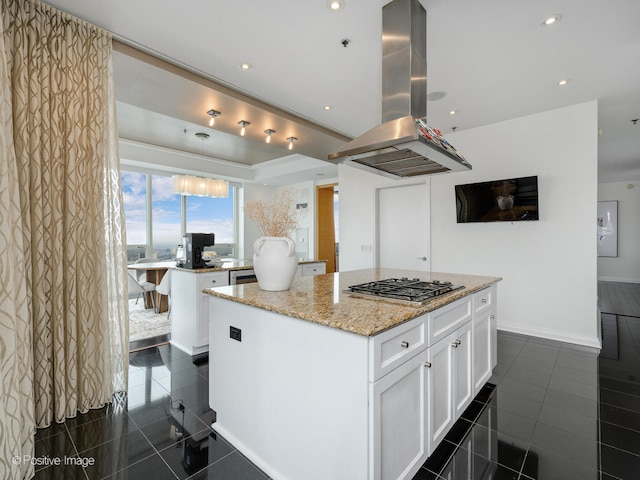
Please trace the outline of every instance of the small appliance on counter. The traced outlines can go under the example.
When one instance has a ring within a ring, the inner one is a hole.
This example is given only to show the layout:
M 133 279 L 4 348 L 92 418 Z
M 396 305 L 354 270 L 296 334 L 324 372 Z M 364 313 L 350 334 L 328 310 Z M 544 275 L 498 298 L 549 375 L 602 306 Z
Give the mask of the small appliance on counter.
M 214 233 L 186 233 L 183 237 L 183 246 L 185 257 L 185 261 L 183 267 L 189 269 L 206 268 L 207 265 L 203 256 L 204 248 L 208 246 L 214 246 Z
M 182 244 L 179 244 L 176 253 L 176 266 L 180 267 L 184 267 L 184 265 L 186 262 L 186 257 L 184 248 Z

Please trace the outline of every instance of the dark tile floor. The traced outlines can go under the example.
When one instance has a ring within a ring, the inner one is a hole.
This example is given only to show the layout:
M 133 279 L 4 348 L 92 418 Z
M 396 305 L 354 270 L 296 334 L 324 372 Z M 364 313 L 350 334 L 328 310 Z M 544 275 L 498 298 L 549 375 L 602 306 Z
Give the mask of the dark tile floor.
M 602 314 L 603 348 L 599 355 L 590 349 L 544 339 L 502 332 L 498 336 L 498 363 L 490 383 L 479 394 L 440 446 L 414 479 L 514 479 L 525 480 L 640 479 L 640 318 L 619 312 Z M 39 431 L 36 436 L 36 457 L 69 458 L 66 466 L 37 467 L 36 479 L 184 479 L 259 480 L 268 478 L 209 427 L 215 415 L 208 406 L 208 359 L 189 356 L 165 344 L 131 354 L 128 397 L 118 395 L 109 406 Z
M 35 457 L 66 458 L 77 458 L 76 464 L 53 466 L 37 469 L 35 479 L 74 479 L 78 480 L 111 479 L 131 480 L 144 479 L 162 480 L 213 478 L 217 479 L 260 480 L 268 478 L 226 441 L 209 428 L 216 415 L 208 406 L 208 361 L 206 357 L 192 357 L 168 345 L 161 345 L 130 354 L 128 396 L 117 396 L 111 405 L 37 432 Z

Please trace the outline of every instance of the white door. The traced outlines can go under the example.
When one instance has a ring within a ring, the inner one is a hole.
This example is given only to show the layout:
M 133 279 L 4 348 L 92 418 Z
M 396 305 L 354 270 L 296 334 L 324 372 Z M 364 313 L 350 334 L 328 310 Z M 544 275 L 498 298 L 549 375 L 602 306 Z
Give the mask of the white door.
M 377 188 L 376 202 L 377 214 L 377 266 L 384 268 L 395 268 L 426 271 L 430 270 L 429 219 L 429 191 L 427 181 L 416 184 Z

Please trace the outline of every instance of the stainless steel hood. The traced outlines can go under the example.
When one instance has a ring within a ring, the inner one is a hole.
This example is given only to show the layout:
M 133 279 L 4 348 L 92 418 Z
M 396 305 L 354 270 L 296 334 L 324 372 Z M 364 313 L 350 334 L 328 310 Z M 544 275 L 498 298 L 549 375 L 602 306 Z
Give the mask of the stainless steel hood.
M 349 165 L 392 178 L 399 178 L 472 169 L 471 165 L 444 139 L 439 131 L 430 127 L 426 121 L 427 82 L 426 71 L 426 12 L 418 0 L 395 0 L 383 7 L 382 44 L 382 119 L 383 123 L 348 143 L 328 156 L 329 160 Z

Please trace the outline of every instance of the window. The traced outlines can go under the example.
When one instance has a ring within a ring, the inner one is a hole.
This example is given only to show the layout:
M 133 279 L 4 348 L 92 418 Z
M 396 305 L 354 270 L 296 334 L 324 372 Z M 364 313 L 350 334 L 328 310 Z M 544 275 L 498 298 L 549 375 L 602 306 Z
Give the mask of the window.
M 127 256 L 128 262 L 134 262 L 139 258 L 144 258 L 146 255 L 147 233 L 147 218 L 146 197 L 147 187 L 146 174 L 133 172 L 122 171 L 121 173 L 126 234 L 127 236 Z
M 151 175 L 151 181 L 152 185 L 151 206 L 152 230 L 152 256 L 160 260 L 169 260 L 175 258 L 177 248 L 178 244 L 182 243 L 181 220 L 181 196 L 174 193 L 172 181 L 171 177 L 167 176 Z
M 235 239 L 234 208 L 235 188 L 230 185 L 228 198 L 222 198 L 200 197 L 192 196 L 186 197 L 186 232 L 215 233 L 215 245 L 213 248 L 219 256 L 234 256 Z
M 235 252 L 236 234 L 236 189 L 230 185 L 228 198 L 193 197 L 183 197 L 173 192 L 172 180 L 170 176 L 134 172 L 122 170 L 122 185 L 124 204 L 128 262 L 132 263 L 138 259 L 148 257 L 166 260 L 175 258 L 176 248 L 182 241 L 183 232 L 192 232 L 215 233 L 215 251 L 221 256 L 233 256 Z M 181 225 L 186 225 L 186 230 L 182 231 Z

